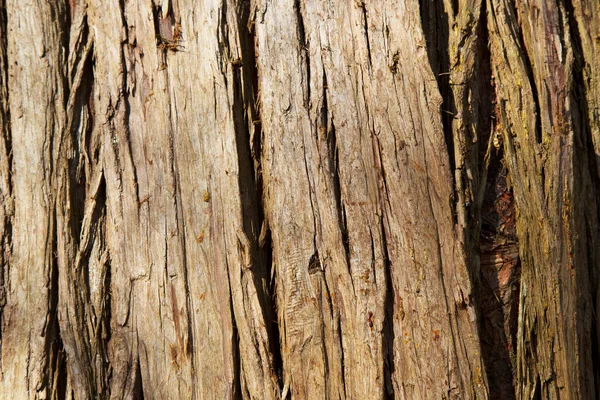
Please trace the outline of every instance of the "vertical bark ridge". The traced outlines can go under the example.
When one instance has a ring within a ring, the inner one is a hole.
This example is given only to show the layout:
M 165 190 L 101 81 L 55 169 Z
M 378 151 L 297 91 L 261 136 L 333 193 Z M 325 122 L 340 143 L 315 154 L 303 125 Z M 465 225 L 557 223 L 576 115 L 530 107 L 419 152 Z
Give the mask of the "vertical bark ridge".
M 258 70 L 258 43 L 255 32 L 255 16 L 252 2 L 241 9 L 240 27 L 246 26 L 247 30 L 240 29 L 240 41 L 243 45 L 245 74 L 244 85 L 244 97 L 247 121 L 249 128 L 249 136 L 250 152 L 254 166 L 255 178 L 254 182 L 258 205 L 257 211 L 261 227 L 258 242 L 259 263 L 263 263 L 267 284 L 264 298 L 260 295 L 259 300 L 264 301 L 265 317 L 269 332 L 273 361 L 273 368 L 277 374 L 281 386 L 283 375 L 283 366 L 280 343 L 280 332 L 277 317 L 275 266 L 273 262 L 272 243 L 271 233 L 265 213 L 265 207 L 266 199 L 264 191 L 264 180 L 261 161 L 263 138 L 261 111 L 261 101 Z
M 104 380 L 104 394 L 120 397 L 130 396 L 138 391 L 136 373 L 140 361 L 138 349 L 139 335 L 135 329 L 136 314 L 131 310 L 135 307 L 134 284 L 131 271 L 139 267 L 131 255 L 140 247 L 132 247 L 134 231 L 138 224 L 123 224 L 124 214 L 133 213 L 132 218 L 138 217 L 139 192 L 132 183 L 133 170 L 130 148 L 127 142 L 131 136 L 127 119 L 128 114 L 127 93 L 130 87 L 126 72 L 131 69 L 127 67 L 123 47 L 127 41 L 126 31 L 113 32 L 108 26 L 122 27 L 125 22 L 125 11 L 121 2 L 115 1 L 103 6 L 90 1 L 87 7 L 87 18 L 94 43 L 94 84 L 91 103 L 92 129 L 90 133 L 91 153 L 98 154 L 91 169 L 91 196 L 85 200 L 87 209 L 99 206 L 106 209 L 106 224 L 104 230 L 105 248 L 98 264 L 89 264 L 90 271 L 94 271 L 94 276 L 101 277 L 99 282 L 111 282 L 110 295 L 99 301 L 104 304 L 110 300 L 110 326 L 102 329 L 110 331 L 110 339 L 107 344 L 106 357 L 110 366 L 110 381 Z M 103 198 L 93 193 L 101 188 L 102 180 L 106 194 L 105 205 L 95 203 Z M 112 65 L 107 64 L 106 54 L 112 54 Z M 102 382 L 99 370 L 94 381 Z M 96 297 L 106 293 L 96 290 Z
M 2 182 L 12 187 L 3 187 L 3 196 L 12 194 L 13 198 L 3 203 L 5 210 L 12 214 L 11 246 L 12 253 L 7 263 L 3 263 L 4 277 L 3 288 L 4 296 L 1 327 L 2 377 L 0 384 L 0 393 L 17 393 L 26 398 L 49 397 L 57 393 L 55 368 L 61 358 L 56 315 L 56 269 L 54 247 L 55 222 L 53 208 L 54 200 L 52 172 L 54 168 L 53 149 L 64 127 L 64 55 L 60 50 L 64 40 L 65 12 L 64 2 L 46 3 L 6 1 L 2 8 L 3 39 L 2 74 L 2 125 L 4 146 L 10 144 L 9 154 L 5 154 Z M 10 253 L 4 247 L 4 257 Z
M 378 79 L 373 87 L 373 93 L 385 93 L 384 87 L 393 87 L 394 91 L 384 103 L 379 96 L 371 113 L 378 116 L 375 124 L 381 143 L 383 165 L 386 172 L 388 189 L 391 194 L 387 214 L 386 236 L 392 269 L 397 308 L 396 340 L 396 360 L 395 392 L 397 396 L 410 397 L 423 391 L 423 384 L 433 389 L 437 396 L 487 397 L 487 385 L 480 354 L 476 320 L 473 287 L 464 255 L 463 242 L 455 239 L 452 204 L 453 183 L 451 165 L 441 122 L 441 99 L 425 47 L 426 41 L 419 23 L 421 15 L 416 7 L 408 6 L 395 10 L 383 8 L 384 20 L 375 12 L 374 21 L 383 20 L 385 25 L 377 30 L 386 33 L 387 45 L 383 53 L 388 63 L 378 62 L 380 71 L 374 70 L 374 76 L 383 75 L 387 80 Z M 448 354 L 445 358 L 451 364 L 443 371 L 434 372 L 436 362 L 423 364 L 416 360 L 438 358 L 441 351 Z M 427 315 L 426 321 L 436 321 L 432 326 L 423 321 L 416 330 L 413 321 L 422 319 L 421 315 Z M 407 54 L 417 55 L 417 71 L 407 60 Z M 430 307 L 434 298 L 446 298 L 438 307 Z M 403 265 L 413 265 L 414 269 L 398 269 Z M 432 377 L 445 375 L 444 379 L 431 381 Z M 407 32 L 396 27 L 406 27 L 410 27 Z M 407 104 L 420 104 L 415 109 Z M 412 44 L 408 37 L 415 38 Z
M 369 57 L 367 53 L 371 52 L 371 59 L 377 51 L 376 42 L 373 35 L 368 35 L 369 39 L 369 44 L 365 43 L 360 46 L 355 47 L 350 51 L 360 51 L 366 57 L 361 59 L 365 61 L 365 68 L 357 68 L 355 71 L 358 78 L 355 84 L 341 80 L 340 82 L 335 81 L 333 77 L 338 77 L 346 75 L 338 71 L 335 62 L 329 61 L 330 54 L 334 55 L 330 60 L 337 60 L 333 57 L 339 57 L 336 52 L 342 50 L 342 56 L 343 54 L 344 45 L 336 41 L 336 35 L 332 32 L 335 32 L 336 26 L 335 20 L 328 21 L 327 18 L 324 23 L 322 17 L 327 17 L 327 12 L 332 13 L 325 7 L 317 7 L 309 9 L 305 6 L 304 22 L 306 37 L 310 39 L 305 41 L 309 43 L 308 50 L 310 54 L 310 63 L 317 62 L 312 60 L 320 60 L 315 55 L 322 53 L 323 62 L 325 69 L 317 67 L 311 68 L 311 74 L 316 77 L 311 81 L 311 85 L 317 86 L 322 80 L 318 78 L 318 72 L 322 70 L 324 74 L 333 78 L 327 80 L 328 90 L 327 94 L 328 109 L 331 109 L 332 116 L 335 115 L 336 123 L 336 138 L 343 137 L 346 143 L 340 142 L 339 146 L 340 150 L 345 148 L 351 152 L 342 153 L 346 158 L 349 155 L 356 157 L 352 152 L 353 146 L 359 145 L 354 148 L 361 149 L 360 141 L 353 145 L 347 140 L 355 140 L 356 136 L 352 134 L 345 135 L 337 133 L 341 131 L 341 127 L 346 126 L 350 129 L 354 128 L 352 124 L 356 124 L 355 131 L 357 126 L 359 132 L 364 132 L 367 137 L 373 135 L 382 135 L 388 130 L 389 122 L 386 124 L 381 124 L 378 120 L 379 115 L 384 115 L 387 113 L 380 110 L 383 108 L 378 108 L 377 104 L 371 101 L 369 95 L 371 91 L 370 74 L 373 73 L 379 80 L 384 76 L 381 71 L 379 76 L 369 70 Z M 376 224 L 379 219 L 373 219 L 371 223 L 366 221 L 361 222 L 359 215 L 364 213 L 368 208 L 364 206 L 370 204 L 360 200 L 360 194 L 357 201 L 353 199 L 359 193 L 376 193 L 368 187 L 377 188 L 378 186 L 376 176 L 373 170 L 368 168 L 375 165 L 373 161 L 373 145 L 369 151 L 371 154 L 362 152 L 362 157 L 369 156 L 363 161 L 366 165 L 366 187 L 359 184 L 344 182 L 344 177 L 347 179 L 353 176 L 360 177 L 360 168 L 350 174 L 351 169 L 344 171 L 347 165 L 340 165 L 340 182 L 342 197 L 345 199 L 343 204 L 349 206 L 345 208 L 348 219 L 348 226 L 350 249 L 356 249 L 354 255 L 356 257 L 360 252 L 360 248 L 364 242 L 368 247 L 364 249 L 367 253 L 372 251 L 370 236 L 368 231 L 366 240 L 362 240 L 360 233 L 361 229 L 360 226 Z M 373 242 L 376 243 L 374 257 L 376 269 L 372 272 L 376 273 L 370 276 L 370 272 L 366 271 L 361 273 L 358 265 L 354 266 L 352 264 L 361 257 L 354 258 L 350 257 L 350 282 L 352 282 L 353 286 L 357 287 L 357 292 L 360 288 L 360 294 L 356 294 L 357 298 L 362 300 L 369 298 L 369 289 L 361 281 L 368 282 L 371 278 L 376 285 L 383 284 L 382 288 L 376 291 L 373 297 L 378 299 L 374 310 L 370 310 L 369 307 L 364 308 L 360 307 L 357 311 L 358 317 L 350 318 L 346 307 L 341 308 L 342 314 L 347 322 L 345 332 L 357 332 L 356 329 L 360 332 L 359 328 L 361 320 L 365 322 L 367 327 L 375 329 L 374 332 L 381 332 L 381 322 L 383 319 L 383 306 L 385 299 L 385 277 L 383 273 L 384 268 L 383 253 L 379 250 L 381 245 L 381 239 L 378 239 Z M 352 364 L 353 358 L 352 353 L 356 354 L 356 351 L 349 354 L 344 353 L 344 375 L 346 379 L 344 381 L 346 391 L 350 397 L 359 393 L 364 396 L 367 393 L 378 393 L 369 390 L 377 390 L 382 393 L 384 383 L 383 374 L 383 365 L 376 366 L 377 363 L 374 364 L 374 371 L 380 371 L 379 373 L 375 372 L 380 377 L 375 379 L 375 385 L 371 387 L 365 386 L 361 388 L 354 387 L 355 382 L 360 382 L 360 379 L 350 379 L 357 369 L 364 371 L 365 367 L 354 369 L 356 365 L 361 365 L 362 362 L 368 361 L 368 359 L 359 361 L 355 360 L 356 364 Z M 341 12 L 346 14 L 348 19 L 359 29 L 364 29 L 365 21 L 365 15 L 361 5 L 350 7 L 346 10 L 342 8 Z M 341 109 L 341 103 L 338 99 L 346 97 L 348 93 L 353 93 L 356 102 L 355 111 Z M 323 201 L 327 202 L 327 190 L 323 196 L 317 184 L 316 194 L 310 193 L 317 198 L 316 204 L 322 219 L 327 219 L 322 216 L 326 215 L 322 208 Z M 284 112 L 284 117 L 287 112 L 301 120 L 299 121 L 304 121 L 304 117 L 297 116 L 302 115 L 305 111 L 301 109 L 295 113 L 291 112 L 289 107 L 298 103 L 288 102 L 284 99 L 281 107 Z M 390 72 L 399 66 L 398 62 L 400 58 L 398 54 L 390 56 L 389 71 L 386 67 L 385 73 L 391 75 Z M 331 246 L 331 248 L 325 244 L 325 250 L 319 247 L 319 254 L 327 254 L 327 250 L 331 253 L 334 252 L 330 249 L 340 245 Z M 323 26 L 327 27 L 333 34 L 327 36 L 324 29 L 316 29 L 317 25 L 316 20 Z M 319 105 L 314 103 L 314 96 L 311 96 L 311 106 L 309 109 L 309 113 L 313 110 L 318 110 Z M 466 294 L 464 295 L 469 297 L 470 290 L 465 288 L 468 284 L 468 278 L 464 281 L 465 289 L 458 291 Z M 373 31 L 378 32 L 383 32 L 386 30 L 375 22 Z M 481 364 L 479 364 L 478 374 L 479 382 L 483 383 L 484 378 L 482 374 Z M 394 139 L 392 143 L 396 143 L 395 147 L 405 148 L 406 144 Z M 373 19 L 374 21 L 381 21 L 381 14 L 374 10 L 372 14 L 376 15 Z M 382 212 L 378 211 L 375 201 L 371 216 L 376 216 Z M 304 146 L 312 151 L 314 144 L 304 141 Z M 301 132 L 312 132 L 312 129 L 301 125 Z M 266 55 L 264 57 L 278 58 L 277 53 Z M 271 75 L 266 78 L 262 75 L 260 76 L 270 82 L 273 78 Z M 381 352 L 382 344 L 381 338 L 377 347 Z M 267 20 L 270 11 L 270 7 L 264 15 Z M 310 175 L 319 176 L 319 172 L 309 172 Z M 477 345 L 469 348 L 468 352 L 477 349 Z M 283 223 L 274 223 L 271 221 L 270 226 L 281 225 Z M 439 330 L 431 330 L 438 332 L 437 336 L 432 333 L 438 341 L 439 337 Z M 319 93 L 319 90 L 312 89 L 310 93 Z M 378 110 L 382 114 L 374 114 L 373 109 Z M 276 198 L 271 203 L 281 204 Z M 331 97 L 333 99 L 329 102 L 329 91 L 332 91 Z M 463 267 L 465 271 L 460 271 L 461 274 L 467 274 L 468 271 Z M 364 379 L 364 372 L 361 373 L 363 377 L 362 382 L 368 381 L 368 379 Z M 381 134 L 377 128 L 378 125 L 386 128 L 381 128 Z M 349 345 L 344 344 L 342 348 L 350 348 Z M 466 370 L 471 366 L 466 365 L 462 368 Z M 344 86 L 350 89 L 344 93 Z M 336 266 L 330 264 L 329 268 L 333 269 Z M 451 328 L 457 330 L 458 324 Z M 356 46 L 356 43 L 350 43 L 351 46 Z M 387 67 L 388 63 L 386 61 L 383 65 Z M 473 393 L 481 389 L 473 389 Z M 300 391 L 300 396 L 304 395 L 304 392 Z M 463 383 L 468 385 L 466 378 Z M 365 119 L 360 119 L 361 113 Z M 282 243 L 278 246 L 285 246 L 285 243 Z M 353 348 L 358 345 L 355 341 Z M 317 232 L 319 229 L 319 222 L 317 225 Z M 309 213 L 313 213 L 313 210 L 308 210 Z M 465 300 L 456 300 L 462 303 Z M 368 24 L 371 28 L 371 23 L 369 20 Z M 340 65 L 344 70 L 346 66 Z M 372 85 L 376 88 L 376 82 Z M 274 175 L 280 176 L 280 172 Z M 356 212 L 362 209 L 358 215 Z M 472 300 L 466 300 L 469 304 Z M 346 288 L 340 286 L 341 290 Z M 362 158 L 357 157 L 357 161 Z M 474 367 L 474 372 L 478 369 Z M 405 377 L 399 377 L 398 379 L 402 379 Z M 276 248 L 278 244 L 274 243 Z M 358 282 L 362 284 L 357 286 Z M 345 334 L 344 338 L 349 335 Z M 395 61 L 395 65 L 391 64 Z M 377 99 L 381 102 L 381 98 Z M 437 109 L 434 114 L 439 111 Z M 351 113 L 351 117 L 347 116 Z M 316 182 L 320 182 L 317 178 Z M 449 184 L 448 188 L 452 188 Z M 332 257 L 334 262 L 336 259 Z M 460 346 L 462 351 L 462 343 Z M 378 360 L 382 360 L 381 356 Z M 385 94 L 385 91 L 380 92 Z M 355 115 L 358 115 L 358 120 Z M 341 228 L 337 227 L 338 231 Z M 372 9 L 367 6 L 369 10 Z M 352 329 L 353 326 L 357 328 Z M 276 15 L 280 15 L 278 12 Z M 305 152 L 305 154 L 311 154 Z M 450 336 L 453 336 L 451 332 Z M 410 370 L 410 368 L 405 369 Z
M 585 237 L 585 219 L 597 220 L 597 210 L 588 170 L 591 164 L 581 146 L 584 130 L 573 112 L 577 102 L 573 95 L 574 56 L 564 2 L 515 5 L 511 2 L 488 2 L 490 14 L 491 49 L 504 138 L 505 157 L 514 185 L 515 199 L 519 212 L 517 223 L 522 268 L 517 355 L 517 395 L 525 397 L 539 395 L 546 399 L 566 396 L 595 397 L 592 368 L 591 286 L 590 280 L 593 269 L 588 263 L 587 250 L 595 248 L 595 237 Z M 540 112 L 537 117 L 534 84 L 539 92 L 538 105 Z M 531 40 L 535 37 L 543 38 L 542 45 Z M 524 37 L 523 45 L 519 44 L 520 31 Z M 524 53 L 530 59 L 531 75 Z
M 252 86 L 247 87 L 247 92 L 243 92 L 243 80 L 250 80 L 254 59 L 247 59 L 248 55 L 247 44 L 241 35 L 240 30 L 245 31 L 247 24 L 241 20 L 250 11 L 235 2 L 228 2 L 223 8 L 223 18 L 220 22 L 223 30 L 220 43 L 221 53 L 221 70 L 226 86 L 232 131 L 236 151 L 229 153 L 223 163 L 235 166 L 234 175 L 238 180 L 228 182 L 227 193 L 238 193 L 238 198 L 226 201 L 234 207 L 236 214 L 225 216 L 225 224 L 236 226 L 236 248 L 229 250 L 228 261 L 229 275 L 235 323 L 239 337 L 240 360 L 244 376 L 242 390 L 248 393 L 249 398 L 276 398 L 281 394 L 277 375 L 273 367 L 274 361 L 272 356 L 268 325 L 269 310 L 264 307 L 270 269 L 259 252 L 258 244 L 261 227 L 260 215 L 257 211 L 257 196 L 253 162 L 251 157 L 249 123 L 245 115 L 245 105 L 253 95 Z
M 312 83 L 308 76 L 307 65 L 312 59 L 306 46 L 312 44 L 310 34 L 301 30 L 301 5 L 293 0 L 283 4 L 258 2 L 254 5 L 256 12 L 255 29 L 259 52 L 257 58 L 263 139 L 261 147 L 266 216 L 272 233 L 273 259 L 276 269 L 276 285 L 278 314 L 283 362 L 283 398 L 290 392 L 292 396 L 309 397 L 338 396 L 339 385 L 332 385 L 329 376 L 339 380 L 340 372 L 326 365 L 325 358 L 335 361 L 335 357 L 324 355 L 331 350 L 325 347 L 333 333 L 330 329 L 324 330 L 330 311 L 323 309 L 322 294 L 325 289 L 322 272 L 317 272 L 311 280 L 308 272 L 311 257 L 315 254 L 316 222 L 313 210 L 315 198 L 310 204 L 305 200 L 316 195 L 312 192 L 305 158 L 310 156 L 305 143 L 311 143 L 311 124 L 307 110 L 313 91 L 309 88 Z M 289 76 L 266 67 L 270 55 L 275 56 L 285 65 L 291 63 L 294 73 Z M 288 97 L 276 95 L 264 84 L 271 79 L 289 89 Z M 283 153 L 273 151 L 282 144 L 290 150 L 284 162 Z M 281 190 L 284 186 L 288 193 L 302 193 L 302 199 L 293 197 Z M 270 40 L 275 31 L 279 39 L 274 42 Z M 274 204 L 286 205 L 281 210 L 275 209 Z M 317 247 L 320 255 L 327 253 Z M 280 118 L 282 112 L 286 119 Z
M 493 166 L 502 162 L 502 157 L 494 157 L 496 150 L 491 136 L 494 95 L 491 79 L 490 55 L 488 49 L 487 14 L 485 2 L 477 1 L 450 2 L 445 1 L 445 13 L 436 13 L 442 34 L 436 33 L 440 46 L 432 46 L 435 38 L 430 29 L 428 34 L 433 36 L 428 42 L 433 50 L 443 53 L 437 57 L 447 70 L 436 75 L 444 101 L 442 105 L 442 120 L 446 134 L 454 180 L 454 202 L 457 233 L 472 284 L 480 336 L 490 390 L 496 395 L 503 393 L 508 397 L 513 392 L 512 369 L 508 355 L 510 348 L 505 337 L 511 330 L 505 331 L 505 315 L 503 309 L 490 311 L 487 304 L 493 304 L 498 297 L 486 286 L 481 284 L 482 268 L 480 235 L 482 222 L 482 210 L 487 184 L 488 167 L 493 157 Z M 488 270 L 485 276 L 491 278 L 499 273 Z M 508 301 L 514 305 L 518 303 L 517 298 L 508 297 Z M 495 210 L 488 208 L 486 212 L 494 214 Z M 494 175 L 490 188 L 495 188 Z M 483 255 L 494 257 L 489 251 Z M 493 192 L 493 196 L 505 194 Z M 506 316 L 508 322 L 509 312 Z
M 102 150 L 98 140 L 89 137 L 93 134 L 93 121 L 90 109 L 94 79 L 93 64 L 93 38 L 90 34 L 85 9 L 82 4 L 73 3 L 68 11 L 71 25 L 67 47 L 69 51 L 67 77 L 67 91 L 65 131 L 61 134 L 56 155 L 57 198 L 56 203 L 59 290 L 58 290 L 61 333 L 67 355 L 71 361 L 68 365 L 71 389 L 80 397 L 104 398 L 108 396 L 110 369 L 107 356 L 106 337 L 108 330 L 106 296 L 108 291 L 105 287 L 108 261 L 108 255 L 105 243 L 105 182 L 98 155 Z

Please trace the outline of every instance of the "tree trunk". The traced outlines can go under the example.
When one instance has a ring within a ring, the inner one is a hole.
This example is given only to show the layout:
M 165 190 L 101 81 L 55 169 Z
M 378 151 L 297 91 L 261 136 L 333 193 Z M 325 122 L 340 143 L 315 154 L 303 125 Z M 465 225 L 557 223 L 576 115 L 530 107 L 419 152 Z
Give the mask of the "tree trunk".
M 594 0 L 437 0 L 433 1 L 185 0 L 0 0 L 0 398 L 62 398 L 426 399 L 593 399 L 600 394 L 600 222 L 600 3 Z

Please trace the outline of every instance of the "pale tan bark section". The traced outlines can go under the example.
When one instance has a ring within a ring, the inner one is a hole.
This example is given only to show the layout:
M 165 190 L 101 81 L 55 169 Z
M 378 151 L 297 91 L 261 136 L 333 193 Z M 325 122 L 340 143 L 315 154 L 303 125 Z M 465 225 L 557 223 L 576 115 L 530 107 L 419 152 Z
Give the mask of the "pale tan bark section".
M 110 2 L 89 0 L 87 10 L 89 27 L 94 45 L 93 129 L 91 138 L 99 138 L 100 163 L 106 184 L 106 232 L 107 256 L 100 261 L 109 262 L 111 313 L 108 357 L 112 375 L 109 393 L 116 398 L 133 396 L 141 388 L 147 398 L 202 397 L 227 398 L 243 395 L 251 398 L 276 397 L 279 391 L 263 314 L 253 274 L 258 274 L 263 265 L 253 266 L 252 254 L 260 227 L 244 227 L 236 146 L 236 112 L 244 113 L 241 94 L 234 92 L 239 65 L 234 60 L 241 58 L 236 5 L 222 2 L 179 2 L 164 10 L 149 1 Z M 105 276 L 105 263 L 99 262 L 94 276 Z M 86 196 L 86 209 L 94 209 L 95 197 Z M 96 179 L 91 175 L 88 192 L 93 192 Z
M 191 304 L 193 309 L 196 367 L 204 375 L 197 378 L 202 389 L 197 392 L 199 396 L 217 397 L 240 386 L 241 392 L 232 395 L 251 399 L 279 397 L 279 388 L 266 326 L 269 322 L 262 307 L 264 292 L 258 286 L 267 266 L 261 265 L 256 252 L 260 228 L 250 215 L 258 211 L 243 203 L 252 184 L 243 178 L 254 174 L 239 169 L 252 167 L 241 162 L 250 152 L 247 129 L 252 129 L 253 123 L 248 119 L 249 105 L 255 102 L 250 82 L 249 63 L 245 40 L 246 28 L 240 20 L 245 9 L 235 1 L 198 2 L 178 2 L 178 9 L 186 11 L 180 15 L 184 49 L 180 52 L 167 54 L 167 71 L 172 109 L 173 142 L 181 208 L 180 216 L 185 227 L 185 237 Z M 214 383 L 223 380 L 226 386 L 215 391 Z M 213 348 L 219 340 L 221 349 Z M 213 327 L 219 321 L 220 328 Z
M 390 294 L 394 309 L 393 376 L 394 394 L 400 398 L 453 396 L 465 398 L 486 397 L 487 390 L 477 337 L 476 318 L 463 245 L 456 240 L 450 205 L 452 182 L 440 118 L 440 95 L 428 62 L 416 3 L 390 5 L 384 2 L 350 3 L 340 7 L 293 1 L 258 4 L 256 11 L 260 89 L 264 133 L 263 160 L 269 224 L 273 232 L 274 262 L 277 269 L 278 300 L 286 383 L 291 385 L 292 394 L 301 398 L 336 396 L 379 398 L 385 391 L 382 360 L 387 278 L 384 269 L 390 268 L 394 290 Z M 335 357 L 341 350 L 343 358 L 343 383 Z M 320 269 L 311 272 L 311 262 L 318 249 Z M 323 290 L 330 292 L 332 302 L 322 302 Z
M 257 41 L 259 84 L 263 133 L 262 148 L 262 166 L 264 177 L 266 214 L 273 240 L 273 261 L 276 272 L 276 284 L 280 340 L 284 369 L 284 394 L 302 398 L 344 397 L 342 365 L 339 361 L 342 343 L 339 335 L 339 314 L 332 306 L 333 301 L 352 303 L 352 299 L 342 297 L 346 294 L 335 287 L 328 288 L 324 273 L 336 273 L 337 280 L 348 282 L 347 271 L 342 275 L 332 264 L 345 260 L 343 255 L 333 253 L 328 261 L 328 249 L 320 246 L 319 229 L 315 215 L 318 205 L 315 177 L 311 177 L 308 165 L 315 160 L 308 154 L 315 150 L 311 116 L 307 106 L 311 100 L 307 50 L 301 48 L 303 39 L 300 35 L 299 18 L 302 12 L 294 1 L 257 2 L 254 18 Z M 309 260 L 319 251 L 319 264 L 309 273 Z
M 8 166 L 5 158 L 2 173 L 4 183 L 11 176 L 14 209 L 11 237 L 12 252 L 3 264 L 5 283 L 5 304 L 2 314 L 2 323 L 0 398 L 10 398 L 16 393 L 22 398 L 50 398 L 53 394 L 54 350 L 56 316 L 52 291 L 56 290 L 53 284 L 54 197 L 52 186 L 52 149 L 64 126 L 62 71 L 64 67 L 64 53 L 61 49 L 65 8 L 63 2 L 7 1 L 7 44 L 8 90 L 3 97 L 10 109 L 10 121 L 3 121 L 3 125 L 9 123 L 12 158 L 12 166 Z M 10 214 L 12 206 L 10 201 L 4 206 Z
M 169 74 L 165 52 L 157 47 L 152 1 L 135 1 L 122 4 L 102 1 L 88 4 L 88 13 L 95 43 L 96 61 L 94 74 L 97 81 L 104 83 L 94 88 L 97 121 L 95 128 L 103 138 L 103 165 L 107 188 L 107 235 L 111 266 L 112 296 L 112 339 L 109 345 L 110 364 L 114 368 L 111 383 L 111 396 L 119 398 L 133 394 L 136 379 L 141 379 L 143 392 L 150 397 L 191 397 L 196 390 L 209 392 L 203 382 L 213 382 L 211 391 L 225 393 L 232 391 L 233 367 L 221 361 L 233 355 L 230 313 L 226 304 L 217 312 L 208 313 L 217 316 L 215 333 L 204 336 L 211 344 L 192 343 L 191 312 L 185 258 L 186 242 L 185 221 L 180 219 L 179 190 L 173 139 L 175 128 L 172 118 L 177 104 L 171 104 Z M 194 351 L 201 351 L 207 361 L 218 355 L 212 370 L 199 365 L 197 370 L 211 374 L 198 381 L 194 368 Z M 207 293 L 208 303 L 218 307 L 220 302 Z M 225 332 L 220 329 L 220 320 L 225 323 Z M 200 319 L 195 326 L 207 326 Z M 140 372 L 136 374 L 135 367 L 139 362 Z M 221 299 L 229 294 L 221 291 Z
M 374 70 L 371 114 L 375 120 L 374 129 L 378 136 L 385 182 L 386 231 L 394 288 L 395 374 L 396 396 L 407 398 L 423 396 L 455 398 L 487 398 L 487 384 L 479 347 L 473 288 L 469 275 L 465 246 L 461 240 L 460 227 L 453 222 L 453 179 L 441 122 L 441 98 L 427 56 L 417 2 L 410 2 L 403 6 L 376 4 L 369 7 L 373 29 L 371 48 Z M 444 366 L 434 360 L 445 360 Z

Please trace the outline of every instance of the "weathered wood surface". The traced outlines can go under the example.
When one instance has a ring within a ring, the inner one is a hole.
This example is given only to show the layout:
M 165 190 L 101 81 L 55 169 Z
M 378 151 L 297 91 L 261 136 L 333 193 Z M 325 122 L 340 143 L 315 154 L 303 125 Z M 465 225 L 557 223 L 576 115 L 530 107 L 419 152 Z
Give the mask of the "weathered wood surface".
M 598 195 L 600 183 L 600 4 L 589 0 L 334 1 L 286 0 L 86 0 L 32 1 L 0 0 L 0 398 L 243 398 L 250 399 L 503 398 L 592 399 L 600 392 L 600 330 L 596 321 L 600 306 Z

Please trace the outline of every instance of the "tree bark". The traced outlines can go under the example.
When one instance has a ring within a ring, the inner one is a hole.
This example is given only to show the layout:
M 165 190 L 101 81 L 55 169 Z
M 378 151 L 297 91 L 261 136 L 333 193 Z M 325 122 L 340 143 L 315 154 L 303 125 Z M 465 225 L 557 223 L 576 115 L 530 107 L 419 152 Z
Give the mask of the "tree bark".
M 600 4 L 590 0 L 438 0 L 434 1 L 182 0 L 0 0 L 0 398 L 266 398 L 593 399 L 600 393 L 600 266 L 599 207 L 600 171 Z

